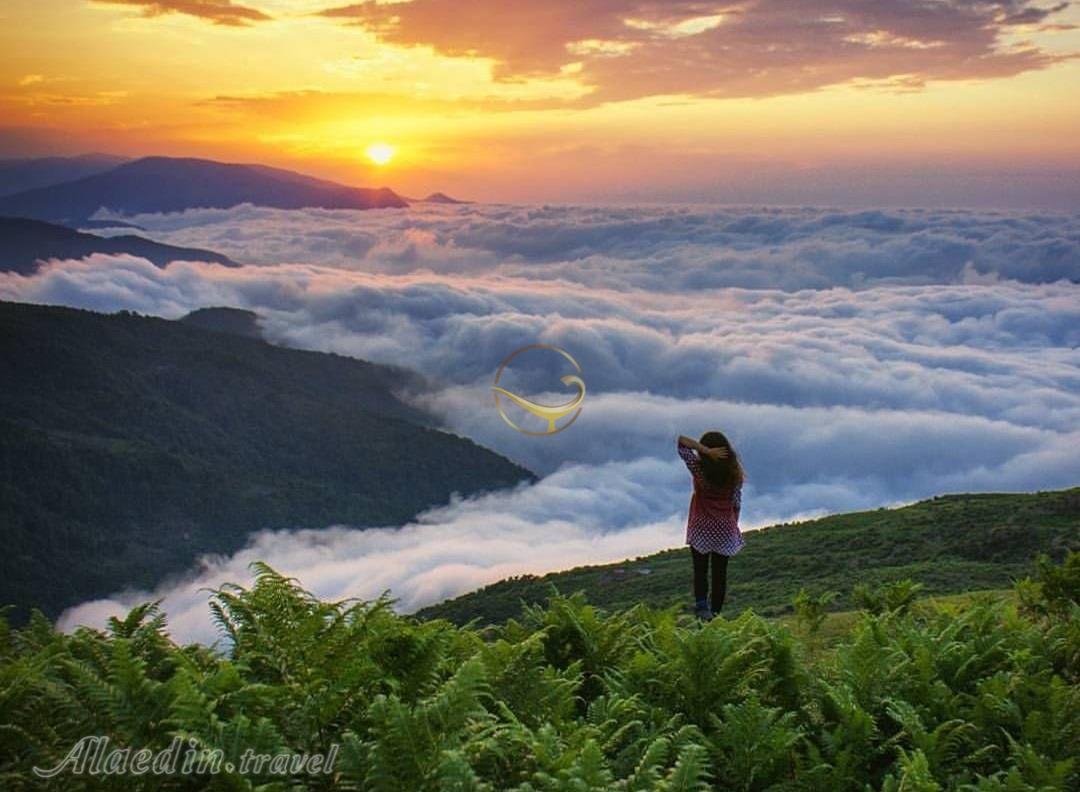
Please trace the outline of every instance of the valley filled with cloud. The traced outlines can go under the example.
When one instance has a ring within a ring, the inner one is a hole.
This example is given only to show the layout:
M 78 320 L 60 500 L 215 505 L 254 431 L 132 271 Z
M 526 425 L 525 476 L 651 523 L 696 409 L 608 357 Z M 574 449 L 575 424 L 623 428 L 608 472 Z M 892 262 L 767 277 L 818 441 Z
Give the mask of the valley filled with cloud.
M 407 611 L 511 575 L 620 559 L 681 545 L 690 481 L 675 453 L 675 436 L 722 428 L 742 453 L 748 476 L 743 509 L 744 528 L 845 510 L 893 505 L 949 492 L 1053 489 L 1077 484 L 1080 470 L 1080 216 L 1072 214 L 919 210 L 843 211 L 811 209 L 463 205 L 368 211 L 264 209 L 250 206 L 131 217 L 157 242 L 216 250 L 246 267 L 179 261 L 162 270 L 139 258 L 105 255 L 48 264 L 31 276 L 0 273 L 0 299 L 179 317 L 198 307 L 228 305 L 257 311 L 267 340 L 404 366 L 425 374 L 431 387 L 404 395 L 433 414 L 439 423 L 531 468 L 540 481 L 431 510 L 408 526 L 338 526 L 290 532 L 263 532 L 233 558 L 208 560 L 187 579 L 71 609 L 62 624 L 95 623 L 141 599 L 163 597 L 174 635 L 213 641 L 203 587 L 248 580 L 247 563 L 263 559 L 324 598 L 374 597 L 388 590 Z M 510 351 L 539 341 L 566 349 L 580 362 L 589 391 L 581 416 L 569 430 L 550 437 L 523 437 L 504 424 L 493 407 L 490 388 L 495 369 Z

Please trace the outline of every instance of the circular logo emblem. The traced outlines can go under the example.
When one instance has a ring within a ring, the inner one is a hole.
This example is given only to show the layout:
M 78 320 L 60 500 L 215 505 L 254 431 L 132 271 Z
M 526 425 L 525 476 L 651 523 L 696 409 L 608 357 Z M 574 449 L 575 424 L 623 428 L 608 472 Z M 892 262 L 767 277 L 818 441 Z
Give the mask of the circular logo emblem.
M 521 433 L 532 436 L 552 435 L 562 431 L 571 425 L 580 414 L 586 391 L 585 383 L 581 377 L 582 369 L 575 359 L 567 352 L 557 347 L 545 344 L 534 344 L 519 348 L 504 359 L 498 368 L 492 388 L 497 410 L 504 421 L 510 426 Z M 561 356 L 572 365 L 576 373 L 562 376 L 560 380 L 563 384 L 576 387 L 578 391 L 577 395 L 563 403 L 551 405 L 539 403 L 507 390 L 499 385 L 501 377 L 508 366 L 517 356 L 530 350 L 547 350 Z M 504 399 L 531 414 L 547 422 L 547 429 L 543 431 L 532 431 L 522 428 L 509 417 L 505 409 Z M 557 425 L 558 421 L 567 416 L 572 416 L 561 425 Z

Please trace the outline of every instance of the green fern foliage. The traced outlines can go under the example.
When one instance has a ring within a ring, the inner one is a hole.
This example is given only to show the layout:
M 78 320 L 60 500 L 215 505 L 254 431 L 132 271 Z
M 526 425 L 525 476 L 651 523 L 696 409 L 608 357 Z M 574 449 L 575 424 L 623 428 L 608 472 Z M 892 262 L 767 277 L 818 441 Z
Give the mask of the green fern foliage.
M 690 792 L 712 789 L 757 791 L 1036 792 L 1080 789 L 1080 560 L 1072 554 L 1061 567 L 1040 560 L 1037 579 L 1018 582 L 1016 600 L 975 597 L 960 611 L 914 601 L 914 587 L 902 582 L 859 594 L 866 607 L 840 639 L 825 644 L 818 632 L 830 595 L 800 598 L 804 617 L 795 629 L 748 613 L 699 625 L 673 610 L 634 609 L 609 615 L 577 596 L 557 597 L 500 627 L 481 630 L 396 614 L 389 600 L 323 602 L 269 567 L 258 565 L 252 587 L 225 586 L 211 594 L 211 612 L 223 636 L 215 647 L 175 645 L 157 603 L 146 603 L 104 629 L 59 633 L 40 615 L 14 630 L 0 616 L 0 786 L 6 790 L 363 790 L 399 792 Z M 44 780 L 32 770 L 60 765 L 82 737 L 105 736 L 115 747 L 164 751 L 178 740 L 202 757 L 220 756 L 221 768 L 142 776 L 62 773 Z M 243 767 L 249 752 L 270 755 L 330 754 L 335 760 L 327 772 Z

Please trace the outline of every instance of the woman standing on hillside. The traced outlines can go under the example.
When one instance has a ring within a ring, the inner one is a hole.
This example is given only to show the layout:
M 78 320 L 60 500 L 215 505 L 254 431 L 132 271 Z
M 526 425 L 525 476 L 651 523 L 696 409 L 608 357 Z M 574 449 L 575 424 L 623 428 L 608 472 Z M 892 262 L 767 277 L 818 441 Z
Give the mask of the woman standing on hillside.
M 692 475 L 693 487 L 687 526 L 686 543 L 690 546 L 693 564 L 693 589 L 696 615 L 706 621 L 722 609 L 726 594 L 728 558 L 741 550 L 744 544 L 738 525 L 741 503 L 741 491 L 744 475 L 738 456 L 725 435 L 717 430 L 704 433 L 699 442 L 681 435 L 677 442 L 678 452 Z M 707 581 L 710 559 L 712 570 L 711 591 Z

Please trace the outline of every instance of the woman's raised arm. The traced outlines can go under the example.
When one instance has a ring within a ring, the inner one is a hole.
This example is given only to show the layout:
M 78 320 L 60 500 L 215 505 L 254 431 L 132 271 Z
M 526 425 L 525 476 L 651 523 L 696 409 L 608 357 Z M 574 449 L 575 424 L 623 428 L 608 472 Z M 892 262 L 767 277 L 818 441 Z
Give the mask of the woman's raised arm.
M 679 435 L 676 445 L 694 450 L 700 455 L 715 459 L 721 459 L 728 457 L 728 451 L 724 448 L 710 448 L 703 445 L 698 441 L 688 437 Z

